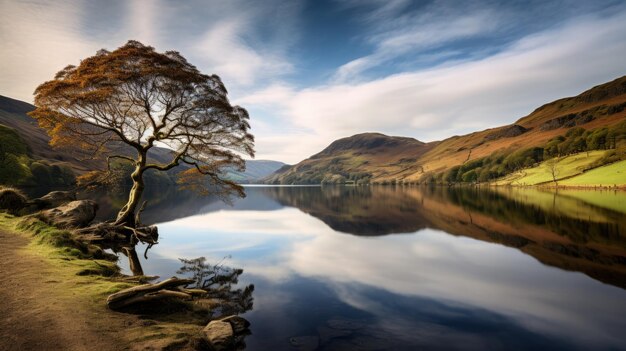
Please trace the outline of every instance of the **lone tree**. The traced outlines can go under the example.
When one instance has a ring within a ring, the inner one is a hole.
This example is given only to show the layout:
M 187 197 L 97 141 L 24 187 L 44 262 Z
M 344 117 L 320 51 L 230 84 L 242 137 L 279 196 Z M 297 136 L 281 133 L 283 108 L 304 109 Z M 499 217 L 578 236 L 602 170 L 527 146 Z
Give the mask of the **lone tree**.
M 58 72 L 53 80 L 41 84 L 35 91 L 36 110 L 30 113 L 49 134 L 53 146 L 75 146 L 95 157 L 106 157 L 108 163 L 115 158 L 128 160 L 135 166 L 131 176 L 133 183 L 127 202 L 119 212 L 115 224 L 135 228 L 135 216 L 145 186 L 143 176 L 147 170 L 167 171 L 184 163 L 190 167 L 179 175 L 181 180 L 188 183 L 211 185 L 214 191 L 233 191 L 243 195 L 242 187 L 220 177 L 220 170 L 226 166 L 242 170 L 246 166 L 240 154 L 253 156 L 253 137 L 249 132 L 248 113 L 244 108 L 230 104 L 225 86 L 217 75 L 204 75 L 176 51 L 159 52 L 137 41 L 130 41 L 113 52 L 101 50 L 94 56 L 86 58 L 77 66 L 70 65 Z M 156 146 L 172 149 L 172 156 L 169 163 L 153 163 L 148 158 L 148 152 Z M 126 144 L 133 152 L 124 152 L 119 144 Z
M 179 174 L 179 181 L 203 190 L 221 194 L 233 192 L 244 195 L 241 186 L 221 178 L 220 171 L 225 167 L 245 170 L 242 155 L 254 156 L 254 138 L 249 132 L 248 113 L 244 108 L 231 105 L 227 97 L 227 91 L 218 75 L 204 75 L 176 51 L 158 53 L 151 47 L 136 41 L 130 41 L 113 52 L 101 50 L 95 55 L 82 60 L 78 66 L 68 66 L 56 74 L 53 80 L 41 84 L 35 91 L 35 110 L 30 113 L 51 136 L 51 145 L 58 147 L 71 147 L 92 158 L 106 158 L 108 169 L 113 159 L 123 159 L 135 166 L 131 176 L 133 184 L 126 203 L 119 212 L 115 221 L 91 230 L 102 235 L 115 231 L 125 239 L 126 244 L 123 248 L 128 256 L 135 274 L 143 274 L 134 248 L 137 241 L 157 242 L 143 239 L 158 236 L 154 227 L 139 227 L 138 214 L 142 211 L 138 207 L 145 187 L 144 175 L 148 170 L 167 171 L 185 163 L 187 167 Z M 151 149 L 157 146 L 171 150 L 171 158 L 168 163 L 153 162 L 149 155 Z
M 552 177 L 555 186 L 558 186 L 557 178 L 559 177 L 560 171 L 558 163 L 559 161 L 558 157 L 556 157 L 546 161 L 546 165 L 548 170 Z

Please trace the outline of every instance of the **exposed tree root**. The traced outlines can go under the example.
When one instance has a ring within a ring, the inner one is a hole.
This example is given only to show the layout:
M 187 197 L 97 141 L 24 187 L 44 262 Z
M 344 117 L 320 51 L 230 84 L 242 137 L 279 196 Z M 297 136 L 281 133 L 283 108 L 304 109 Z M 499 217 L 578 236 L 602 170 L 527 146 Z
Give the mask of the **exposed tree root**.
M 146 284 L 126 289 L 111 295 L 107 298 L 107 304 L 110 309 L 120 309 L 138 303 L 147 302 L 170 297 L 186 300 L 191 300 L 193 296 L 201 295 L 207 293 L 203 290 L 197 289 L 185 289 L 184 286 L 195 282 L 193 279 L 182 279 L 174 277 L 155 284 Z

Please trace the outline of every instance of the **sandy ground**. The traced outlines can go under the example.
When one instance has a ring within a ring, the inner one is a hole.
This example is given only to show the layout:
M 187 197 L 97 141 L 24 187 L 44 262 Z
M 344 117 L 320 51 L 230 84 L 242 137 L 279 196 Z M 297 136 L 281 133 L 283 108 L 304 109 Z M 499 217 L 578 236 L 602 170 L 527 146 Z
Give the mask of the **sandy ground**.
M 13 233 L 0 230 L 0 350 L 127 350 L 128 346 L 122 339 L 122 331 L 134 322 L 127 315 L 111 313 L 104 306 L 72 293 L 68 284 L 56 279 L 51 268 L 46 264 L 45 260 L 23 249 L 28 243 L 28 239 Z

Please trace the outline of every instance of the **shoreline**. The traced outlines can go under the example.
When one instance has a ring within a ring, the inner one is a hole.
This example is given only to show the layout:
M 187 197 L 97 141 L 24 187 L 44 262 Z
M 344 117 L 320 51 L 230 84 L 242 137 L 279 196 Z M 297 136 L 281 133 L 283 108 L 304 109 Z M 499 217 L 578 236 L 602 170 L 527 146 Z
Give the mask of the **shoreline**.
M 89 350 L 117 351 L 122 350 L 194 350 L 193 344 L 202 331 L 202 326 L 190 323 L 190 319 L 154 311 L 142 313 L 130 313 L 114 311 L 107 307 L 106 300 L 110 294 L 140 284 L 131 277 L 120 274 L 118 261 L 112 261 L 83 254 L 67 243 L 74 239 L 68 231 L 55 228 L 36 221 L 25 224 L 25 218 L 0 213 L 0 241 L 2 248 L 0 258 L 2 264 L 0 294 L 4 302 L 0 310 L 3 316 L 0 320 L 0 349 L 9 351 L 31 349 L 62 350 L 76 351 Z

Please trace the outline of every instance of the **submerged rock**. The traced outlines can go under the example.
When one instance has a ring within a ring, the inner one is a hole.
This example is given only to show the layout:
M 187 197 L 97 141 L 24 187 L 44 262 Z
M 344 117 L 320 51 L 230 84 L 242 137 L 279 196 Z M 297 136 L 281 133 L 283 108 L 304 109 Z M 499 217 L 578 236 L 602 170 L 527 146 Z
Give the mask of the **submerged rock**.
M 297 350 L 304 351 L 312 351 L 318 349 L 319 345 L 319 337 L 311 335 L 307 335 L 303 336 L 297 336 L 289 338 L 289 342 L 292 347 Z
M 95 217 L 98 206 L 93 200 L 77 200 L 58 207 L 42 211 L 37 214 L 37 218 L 49 224 L 55 225 L 60 228 L 76 228 L 83 227 L 89 224 Z

